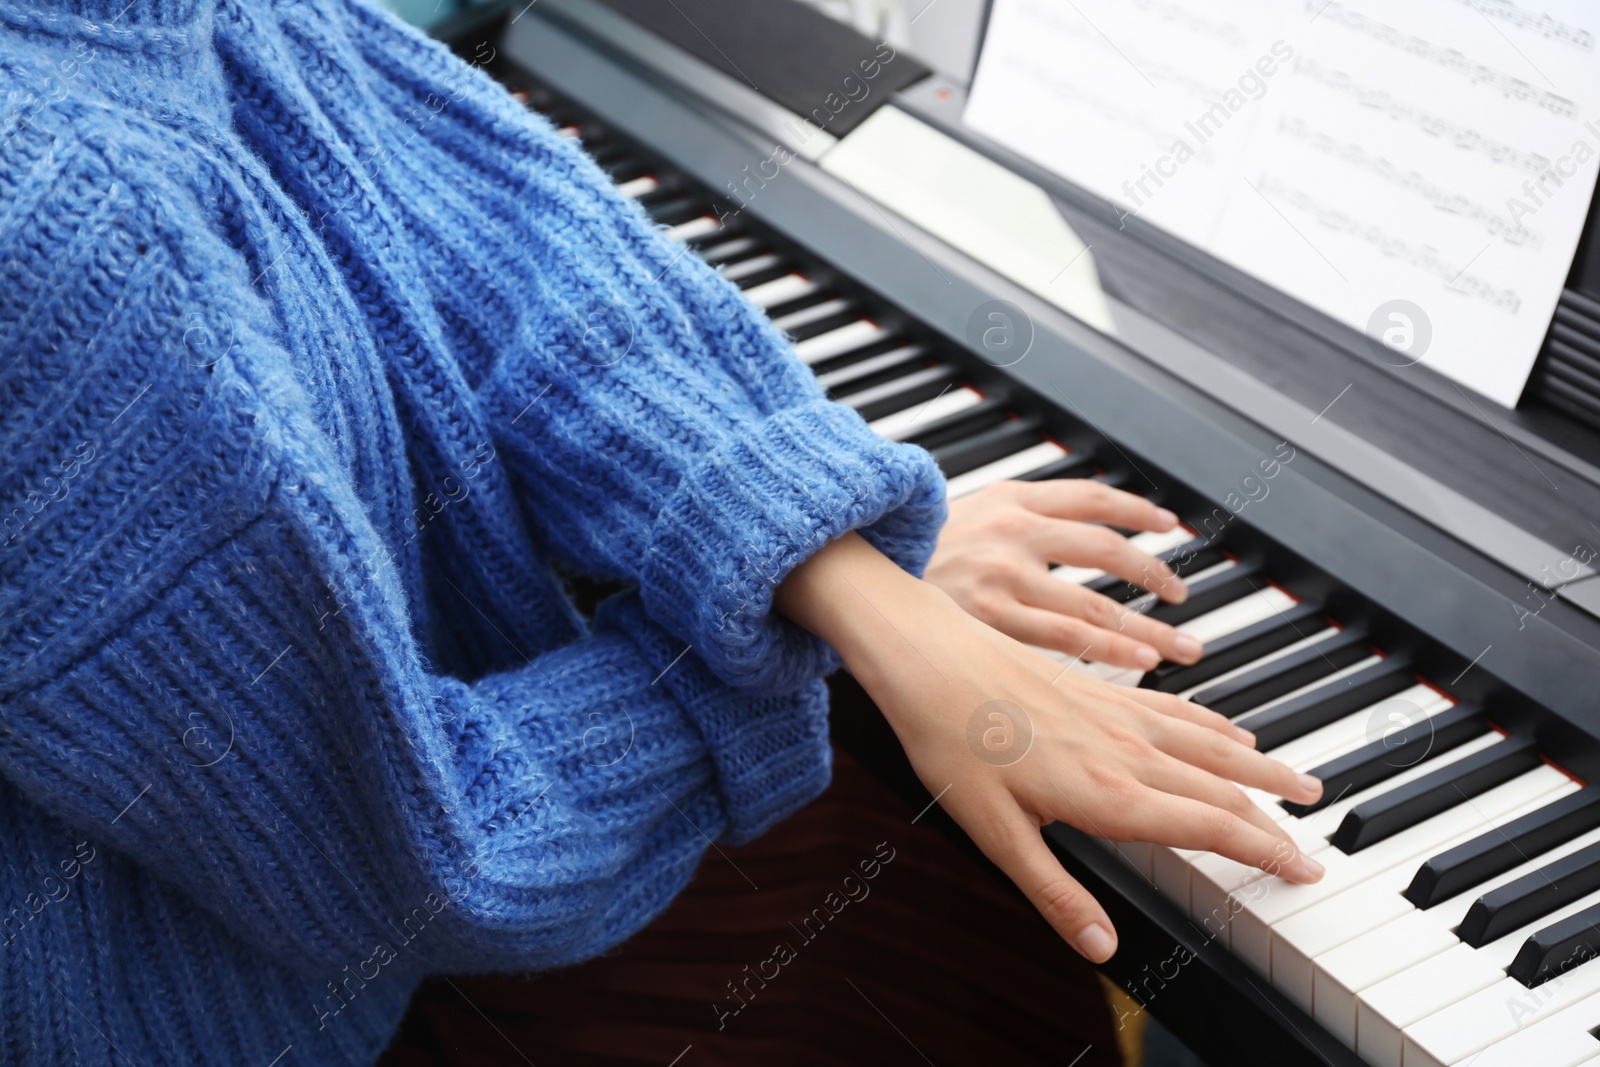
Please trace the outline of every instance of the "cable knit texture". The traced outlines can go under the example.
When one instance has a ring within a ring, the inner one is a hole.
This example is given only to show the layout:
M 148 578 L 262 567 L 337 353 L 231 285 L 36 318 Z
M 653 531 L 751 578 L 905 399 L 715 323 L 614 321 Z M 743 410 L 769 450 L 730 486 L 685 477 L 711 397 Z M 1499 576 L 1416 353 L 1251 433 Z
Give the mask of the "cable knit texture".
M 747 840 L 817 794 L 828 779 L 823 646 L 770 613 L 773 586 L 825 541 L 857 528 L 910 571 L 924 566 L 944 511 L 943 484 L 926 452 L 876 439 L 853 412 L 828 403 L 761 314 L 621 197 L 583 154 L 473 68 L 362 0 L 28 0 L 0 5 L 0 764 L 0 1062 L 15 1064 L 367 1063 L 382 1049 L 420 975 L 436 970 L 547 969 L 595 955 L 641 927 L 683 886 L 710 840 Z M 554 565 L 632 584 L 587 623 L 571 608 Z

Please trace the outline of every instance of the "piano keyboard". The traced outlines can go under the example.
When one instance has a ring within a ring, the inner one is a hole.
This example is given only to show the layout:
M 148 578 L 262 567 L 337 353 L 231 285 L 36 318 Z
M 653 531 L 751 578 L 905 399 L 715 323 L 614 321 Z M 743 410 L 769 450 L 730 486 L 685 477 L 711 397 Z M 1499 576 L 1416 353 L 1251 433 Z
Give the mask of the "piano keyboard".
M 1385 641 L 1276 576 L 1257 552 L 1183 526 L 1169 533 L 1132 535 L 1139 548 L 1170 561 L 1191 586 L 1184 604 L 1167 604 L 1103 572 L 1062 566 L 1055 577 L 1085 584 L 1194 636 L 1208 646 L 1205 658 L 1190 667 L 1167 663 L 1147 673 L 1076 663 L 1074 667 L 1118 683 L 1158 688 L 1219 711 L 1256 734 L 1260 749 L 1326 783 L 1322 802 L 1300 807 L 1251 790 L 1252 799 L 1328 871 L 1315 885 L 1294 885 L 1213 854 L 1134 843 L 1104 843 L 1218 943 L 1247 963 L 1367 1062 L 1382 1067 L 1600 1064 L 1600 852 L 1600 786 L 1587 787 L 1544 757 L 1531 737 L 1508 733 L 1470 702 L 1450 696 L 1450 685 L 1422 675 L 1402 642 Z M 980 387 L 946 345 L 875 307 L 866 290 L 813 266 L 741 213 L 719 222 L 715 197 L 542 88 L 518 93 L 583 144 L 626 195 L 769 314 L 832 398 L 857 410 L 880 435 L 928 447 L 944 471 L 952 499 L 1006 479 L 1091 477 L 1123 486 L 1131 473 L 1106 441 L 1078 426 L 1064 437 L 1031 405 Z

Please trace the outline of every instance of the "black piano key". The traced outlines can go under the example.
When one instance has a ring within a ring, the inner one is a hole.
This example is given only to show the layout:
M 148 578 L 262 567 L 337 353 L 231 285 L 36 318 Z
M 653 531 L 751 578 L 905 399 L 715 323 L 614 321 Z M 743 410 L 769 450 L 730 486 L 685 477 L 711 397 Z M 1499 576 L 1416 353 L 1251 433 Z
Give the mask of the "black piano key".
M 1471 947 L 1478 948 L 1519 928 L 1535 922 L 1595 891 L 1600 890 L 1600 845 L 1590 845 L 1490 892 L 1476 900 L 1456 932 L 1461 941 Z
M 1502 827 L 1494 829 L 1426 861 L 1402 895 L 1416 907 L 1426 909 L 1455 896 L 1545 852 L 1600 827 L 1600 786 L 1591 785 L 1542 807 Z
M 1130 472 L 1125 468 L 1119 468 L 1094 475 L 1094 480 L 1113 488 L 1126 488 L 1131 479 Z
M 985 399 L 964 410 L 927 423 L 905 437 L 905 441 L 934 450 L 1003 423 L 1009 415 L 1009 409 L 1000 401 L 993 399 Z
M 635 194 L 633 198 L 639 203 L 647 206 L 680 195 L 682 191 L 681 184 L 670 180 L 664 181 L 657 179 L 655 186 L 647 191 Z M 623 171 L 613 180 L 619 183 L 626 180 L 619 175 L 628 173 Z
M 856 409 L 866 421 L 871 422 L 920 403 L 925 403 L 958 384 L 959 372 L 952 366 L 942 365 L 915 372 L 895 381 L 882 384 L 839 398 L 841 402 Z
M 786 264 L 778 264 L 759 269 L 754 269 L 749 273 L 740 275 L 737 279 L 729 278 L 742 291 L 746 291 L 783 277 L 792 272 L 792 268 Z
M 861 309 L 852 303 L 848 303 L 838 310 L 806 317 L 804 321 L 787 328 L 786 332 L 793 342 L 798 343 L 845 326 L 862 317 Z
M 1349 812 L 1329 840 L 1333 846 L 1349 855 L 1386 839 L 1541 765 L 1533 737 L 1523 736 L 1502 741 L 1362 803 Z
M 609 176 L 627 169 L 642 169 L 642 160 L 635 154 L 620 144 L 610 144 L 603 146 L 585 146 L 594 160 Z M 612 178 L 616 181 L 622 179 Z
M 925 368 L 929 362 L 927 350 L 920 346 L 913 345 L 896 348 L 819 375 L 817 379 L 832 400 L 875 385 L 904 377 L 908 373 Z
M 1402 729 L 1308 771 L 1324 784 L 1323 796 L 1309 805 L 1285 801 L 1280 805 L 1293 816 L 1302 817 L 1323 809 L 1342 797 L 1368 789 L 1420 763 L 1423 759 L 1446 752 L 1484 734 L 1488 729 L 1486 716 L 1474 705 L 1460 704 Z
M 1023 481 L 1040 481 L 1056 479 L 1083 478 L 1091 476 L 1095 457 L 1090 451 L 1072 451 L 1069 455 L 1043 467 L 1021 476 L 1016 480 Z
M 895 330 L 882 336 L 868 341 L 811 364 L 811 370 L 820 377 L 826 377 L 841 369 L 855 364 L 869 358 L 910 347 L 902 334 Z
M 1139 686 L 1167 692 L 1178 692 L 1192 688 L 1302 639 L 1323 628 L 1320 622 L 1324 609 L 1320 603 L 1302 602 L 1269 618 L 1221 636 L 1207 644 L 1203 659 L 1192 665 L 1164 663 L 1143 676 Z
M 1222 546 L 1214 544 L 1202 537 L 1156 555 L 1158 559 L 1168 563 L 1175 573 L 1181 577 L 1214 567 L 1227 559 Z M 1123 603 L 1136 599 L 1145 594 L 1146 590 L 1117 576 L 1107 573 L 1085 583 L 1085 587 Z
M 1324 638 L 1312 646 L 1281 656 L 1255 669 L 1209 687 L 1194 695 L 1191 701 L 1229 716 L 1239 715 L 1351 665 L 1371 654 L 1364 627 L 1352 626 Z
M 1258 560 L 1240 561 L 1232 567 L 1190 583 L 1188 596 L 1182 603 L 1154 602 L 1144 612 L 1148 617 L 1176 626 L 1258 591 L 1265 583 L 1262 565 Z
M 1235 720 L 1235 724 L 1256 733 L 1258 749 L 1266 751 L 1318 729 L 1408 688 L 1414 683 L 1410 658 L 1403 654 L 1397 654 L 1346 677 L 1330 681 L 1314 689 L 1271 707 L 1248 713 Z
M 948 480 L 1037 444 L 1041 439 L 1042 419 L 1037 416 L 1026 416 L 1013 419 L 971 438 L 950 444 L 934 451 L 934 457 Z
M 1600 905 L 1596 905 L 1536 932 L 1523 945 L 1507 971 L 1508 976 L 1529 987 L 1534 987 L 1600 955 Z
M 679 196 L 648 205 L 646 209 L 652 220 L 658 225 L 675 226 L 711 213 L 707 203 L 701 198 L 690 196 Z
M 649 168 L 637 158 L 624 154 L 611 156 L 603 161 L 597 153 L 595 160 L 613 183 L 619 185 L 649 173 Z

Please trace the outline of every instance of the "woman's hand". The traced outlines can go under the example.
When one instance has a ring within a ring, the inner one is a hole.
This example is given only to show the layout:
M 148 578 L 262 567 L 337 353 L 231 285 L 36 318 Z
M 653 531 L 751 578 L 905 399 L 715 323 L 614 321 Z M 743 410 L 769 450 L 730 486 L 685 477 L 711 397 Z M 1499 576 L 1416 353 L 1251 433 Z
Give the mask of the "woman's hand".
M 1163 693 L 1119 687 L 1061 669 L 1052 683 L 1045 658 L 967 615 L 945 592 L 907 575 L 860 538 L 850 534 L 797 568 L 778 589 L 777 609 L 831 643 L 889 720 L 923 783 L 988 856 L 1020 887 L 1058 933 L 1089 959 L 1101 963 L 1115 952 L 1116 936 L 1101 905 L 1063 869 L 1039 834 L 1039 827 L 1058 820 L 1100 837 L 1210 850 L 1300 883 L 1318 880 L 1322 868 L 1303 855 L 1238 786 L 1249 785 L 1304 803 L 1321 796 L 1320 783 L 1258 753 L 1245 742 L 1250 736 L 1216 714 Z
M 1129 610 L 1114 600 L 1051 574 L 1051 564 L 1102 569 L 1175 604 L 1186 598 L 1186 586 L 1165 563 L 1140 550 L 1108 525 L 1142 531 L 1167 532 L 1177 525 L 1176 515 L 1142 498 L 1088 479 L 1061 479 L 1036 482 L 1000 482 L 950 502 L 950 516 L 927 569 L 927 580 L 945 590 L 965 611 L 1021 642 L 1119 666 L 1151 670 L 1163 659 L 1185 664 L 1195 663 L 1203 652 L 1200 642 L 1170 626 Z

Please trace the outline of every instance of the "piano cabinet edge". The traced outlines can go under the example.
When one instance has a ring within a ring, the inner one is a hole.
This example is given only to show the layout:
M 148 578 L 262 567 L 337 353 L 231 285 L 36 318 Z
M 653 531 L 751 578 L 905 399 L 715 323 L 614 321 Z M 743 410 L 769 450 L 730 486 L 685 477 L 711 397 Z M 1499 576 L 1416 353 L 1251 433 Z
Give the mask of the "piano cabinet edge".
M 1363 1067 L 1363 1061 L 1220 945 L 1206 942 L 1204 931 L 1099 844 L 1069 826 L 1057 824 L 1045 829 L 1046 840 L 1070 873 L 1101 901 L 1119 932 L 1119 951 L 1099 969 L 1117 987 L 1127 990 L 1188 1047 L 1213 1067 L 1270 1067 L 1316 1062 L 1331 1067 Z M 840 671 L 828 679 L 832 700 L 830 725 L 833 742 L 857 759 L 916 810 L 933 823 L 994 878 L 1016 891 L 949 816 L 920 783 L 891 729 L 869 697 L 848 673 Z M 1040 918 L 1038 935 L 1055 943 L 1064 960 L 1074 953 Z

